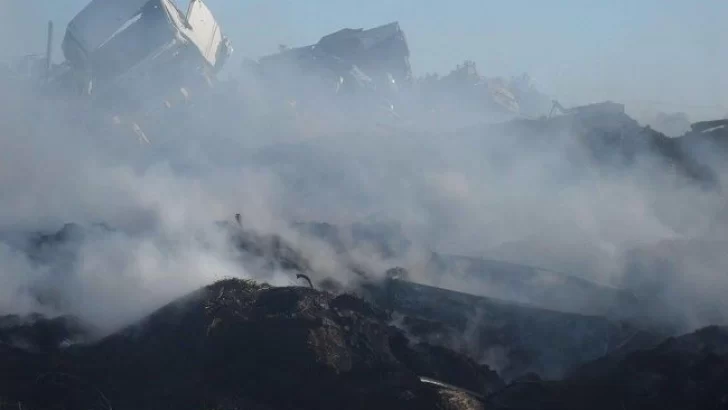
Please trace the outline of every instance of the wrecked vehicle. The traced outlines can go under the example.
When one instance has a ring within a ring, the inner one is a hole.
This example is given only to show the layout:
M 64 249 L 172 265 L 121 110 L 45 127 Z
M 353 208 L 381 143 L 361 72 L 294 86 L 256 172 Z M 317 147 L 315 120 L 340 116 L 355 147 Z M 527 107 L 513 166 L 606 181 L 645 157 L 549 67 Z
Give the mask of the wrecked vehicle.
M 409 58 L 410 51 L 406 35 L 397 21 L 369 29 L 342 29 L 323 37 L 314 45 L 292 48 L 281 44 L 278 52 L 243 64 L 242 75 L 254 87 L 262 86 L 265 98 L 274 106 L 294 111 L 296 117 L 317 118 L 324 114 L 328 125 L 339 117 L 345 117 L 344 123 L 351 124 L 352 114 L 361 115 L 369 124 L 391 118 L 394 124 L 400 125 L 409 118 L 433 117 L 434 124 L 443 120 L 450 123 L 454 118 L 475 122 L 486 120 L 506 120 L 521 116 L 533 116 L 547 112 L 551 100 L 536 90 L 527 74 L 509 79 L 484 77 L 478 73 L 475 63 L 468 60 L 444 77 L 432 75 L 421 78 L 414 78 Z
M 273 100 L 292 107 L 299 113 L 315 111 L 329 113 L 340 108 L 342 100 L 346 100 L 346 107 L 352 111 L 367 114 L 374 113 L 377 118 L 396 116 L 396 103 L 400 89 L 409 86 L 412 81 L 412 72 L 409 60 L 410 51 L 405 35 L 397 21 L 370 29 L 343 29 L 323 37 L 315 45 L 293 48 L 281 46 L 279 52 L 250 62 L 244 66 L 244 74 L 250 75 L 265 86 Z
M 257 62 L 267 75 L 274 76 L 282 70 L 298 69 L 324 76 L 333 76 L 333 85 L 337 91 L 349 90 L 354 91 L 361 87 L 366 88 L 364 76 L 380 87 L 390 88 L 394 84 L 406 84 L 411 81 L 412 72 L 409 60 L 409 49 L 405 35 L 396 21 L 388 24 L 367 30 L 361 29 L 343 29 L 323 37 L 314 45 L 290 49 L 282 45 L 279 53 L 263 57 Z
M 65 62 L 52 68 L 46 91 L 63 97 L 74 96 L 89 104 L 106 125 L 109 120 L 116 124 L 130 124 L 141 139 L 148 140 L 138 124 L 144 119 L 159 117 L 163 112 L 184 104 L 213 85 L 216 74 L 224 65 L 232 52 L 231 42 L 223 34 L 211 11 L 202 0 L 192 0 L 185 15 L 169 0 L 146 0 L 108 1 L 94 0 L 69 22 L 62 44 Z M 49 45 L 53 34 L 49 32 Z

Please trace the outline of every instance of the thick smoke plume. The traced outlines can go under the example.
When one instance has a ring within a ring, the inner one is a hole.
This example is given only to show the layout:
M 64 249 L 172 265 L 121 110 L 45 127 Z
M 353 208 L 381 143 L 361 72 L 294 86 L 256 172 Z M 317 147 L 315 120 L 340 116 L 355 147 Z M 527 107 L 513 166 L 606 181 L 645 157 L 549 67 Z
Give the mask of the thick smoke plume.
M 724 297 L 728 284 L 725 260 L 719 252 L 726 220 L 719 218 L 726 200 L 719 189 L 709 189 L 681 180 L 654 154 L 648 153 L 627 168 L 595 165 L 573 135 L 545 132 L 538 141 L 505 138 L 494 130 L 461 135 L 450 132 L 427 132 L 416 126 L 430 121 L 426 113 L 410 113 L 411 127 L 386 127 L 357 117 L 349 123 L 339 107 L 322 102 L 303 123 L 295 123 L 288 114 L 263 105 L 264 86 L 233 68 L 230 73 L 241 89 L 226 86 L 225 99 L 212 99 L 189 124 L 157 128 L 148 147 L 115 135 L 96 133 L 84 126 L 84 114 L 70 101 L 49 101 L 34 94 L 26 85 L 8 82 L 0 98 L 0 228 L 0 314 L 33 312 L 76 315 L 110 331 L 193 289 L 225 276 L 252 277 L 276 284 L 293 284 L 296 279 L 276 272 L 251 272 L 238 260 L 225 233 L 213 224 L 241 212 L 244 225 L 260 232 L 281 234 L 302 248 L 315 267 L 344 283 L 354 279 L 342 270 L 331 248 L 295 233 L 290 224 L 301 221 L 323 221 L 343 225 L 361 222 L 396 221 L 416 246 L 403 260 L 416 280 L 489 295 L 487 284 L 456 276 L 417 276 L 429 250 L 512 261 L 562 271 L 607 285 L 632 288 L 640 299 L 658 291 L 665 302 L 653 313 L 692 327 L 725 320 L 728 310 Z M 113 229 L 93 229 L 53 252 L 71 252 L 74 261 L 56 267 L 37 262 L 22 246 L 34 232 L 55 232 L 69 222 L 88 227 L 103 223 Z M 357 249 L 354 259 L 380 273 L 390 267 L 367 249 Z M 722 181 L 725 169 L 705 154 Z M 30 289 L 41 289 L 49 300 L 41 301 Z M 682 306 L 680 300 L 701 301 Z M 234 110 L 245 111 L 243 122 Z

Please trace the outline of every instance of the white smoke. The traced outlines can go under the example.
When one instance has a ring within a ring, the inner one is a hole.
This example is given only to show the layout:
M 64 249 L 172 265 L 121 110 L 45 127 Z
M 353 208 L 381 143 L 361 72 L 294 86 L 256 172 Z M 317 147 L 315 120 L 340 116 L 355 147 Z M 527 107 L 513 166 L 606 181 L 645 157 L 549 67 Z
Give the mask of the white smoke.
M 49 309 L 28 294 L 29 286 L 49 288 L 63 295 L 55 313 L 74 314 L 110 330 L 214 279 L 226 276 L 249 277 L 253 274 L 240 264 L 225 237 L 212 223 L 242 213 L 244 225 L 262 232 L 283 234 L 303 250 L 316 268 L 345 282 L 350 279 L 330 248 L 293 233 L 288 225 L 296 221 L 326 221 L 342 224 L 381 219 L 401 221 L 406 234 L 420 246 L 403 261 L 410 267 L 422 266 L 426 249 L 500 259 L 546 267 L 616 286 L 634 282 L 627 266 L 626 251 L 635 247 L 651 247 L 663 242 L 704 237 L 724 203 L 724 194 L 683 183 L 650 156 L 623 170 L 594 167 L 572 135 L 544 133 L 538 141 L 508 138 L 493 130 L 467 136 L 381 127 L 358 120 L 348 127 L 343 114 L 321 103 L 305 121 L 297 123 L 280 109 L 265 116 L 249 115 L 270 109 L 258 99 L 236 99 L 201 109 L 210 119 L 151 133 L 152 146 L 141 147 L 131 138 L 88 131 L 70 102 L 48 102 L 19 85 L 7 86 L 0 99 L 0 233 L 54 232 L 70 221 L 86 226 L 104 222 L 116 231 L 88 237 L 78 245 L 76 262 L 62 272 L 36 263 L 16 247 L 0 246 L 0 314 Z M 706 259 L 670 253 L 677 258 L 675 277 L 666 278 L 669 296 L 703 298 L 720 309 L 711 318 L 724 319 L 728 311 L 718 291 L 728 285 L 723 257 Z M 389 266 L 369 249 L 357 249 L 352 259 L 378 273 Z M 705 324 L 705 316 L 693 311 L 683 312 L 692 326 Z M 248 78 L 242 91 L 257 97 L 263 87 Z M 479 290 L 464 278 L 449 279 L 452 288 Z M 292 280 L 273 272 L 257 279 L 283 284 Z M 424 112 L 413 116 L 414 124 L 432 121 Z

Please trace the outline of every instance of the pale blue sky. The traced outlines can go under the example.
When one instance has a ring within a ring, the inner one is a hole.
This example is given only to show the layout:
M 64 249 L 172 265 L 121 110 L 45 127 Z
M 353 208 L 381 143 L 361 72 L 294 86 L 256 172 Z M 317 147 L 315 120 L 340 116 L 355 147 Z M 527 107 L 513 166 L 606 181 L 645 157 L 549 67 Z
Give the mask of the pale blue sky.
M 578 103 L 609 99 L 618 100 L 637 107 L 637 102 L 659 101 L 672 104 L 658 107 L 667 111 L 683 109 L 695 116 L 725 115 L 728 111 L 728 1 L 722 0 L 499 0 L 388 0 L 353 1 L 349 0 L 206 0 L 235 44 L 236 56 L 256 57 L 275 51 L 278 44 L 303 45 L 315 42 L 323 35 L 343 27 L 370 27 L 398 20 L 407 34 L 412 53 L 411 61 L 417 74 L 435 71 L 444 73 L 466 58 L 475 60 L 483 74 L 509 76 L 528 71 L 542 89 L 568 103 Z M 62 26 L 87 0 L 0 0 L 11 5 L 11 10 L 0 17 L 1 33 L 8 31 L 8 22 L 33 23 L 35 32 L 26 39 L 42 51 L 42 33 L 44 21 L 54 17 Z M 14 49 L 0 44 L 0 52 Z M 722 106 L 701 108 L 700 104 Z

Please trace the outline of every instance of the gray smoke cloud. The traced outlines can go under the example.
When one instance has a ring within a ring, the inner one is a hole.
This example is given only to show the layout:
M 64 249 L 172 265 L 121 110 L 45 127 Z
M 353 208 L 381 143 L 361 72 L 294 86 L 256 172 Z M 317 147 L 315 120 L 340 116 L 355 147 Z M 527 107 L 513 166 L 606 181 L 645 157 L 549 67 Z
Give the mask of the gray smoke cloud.
M 316 269 L 345 283 L 352 280 L 329 247 L 296 233 L 289 225 L 297 221 L 324 221 L 343 225 L 364 221 L 397 221 L 417 246 L 400 261 L 421 281 L 482 294 L 491 294 L 487 284 L 452 275 L 441 278 L 418 276 L 428 250 L 505 260 L 563 271 L 607 285 L 660 293 L 659 316 L 676 319 L 690 327 L 724 320 L 728 310 L 722 296 L 728 284 L 720 248 L 725 220 L 716 219 L 726 202 L 723 193 L 682 182 L 650 154 L 636 164 L 622 170 L 594 166 L 571 135 L 545 133 L 538 142 L 507 138 L 492 130 L 470 137 L 408 128 L 385 128 L 368 121 L 348 121 L 332 107 L 322 106 L 302 124 L 265 105 L 263 85 L 232 68 L 230 74 L 241 86 L 234 99 L 204 109 L 213 119 L 153 133 L 151 146 L 141 147 L 131 138 L 89 132 L 78 119 L 71 103 L 46 101 L 16 83 L 0 96 L 0 231 L 9 238 L 39 231 L 54 232 L 70 221 L 84 225 L 104 222 L 116 231 L 89 235 L 75 245 L 76 263 L 65 267 L 39 265 L 9 240 L 0 244 L 0 314 L 38 312 L 76 315 L 110 331 L 193 289 L 225 276 L 254 277 L 238 259 L 224 236 L 212 223 L 241 212 L 245 225 L 262 232 L 281 234 L 303 250 Z M 353 259 L 378 273 L 390 266 L 369 249 L 356 249 Z M 62 295 L 62 302 L 53 307 L 37 302 L 28 289 L 41 287 Z M 294 280 L 276 271 L 255 278 L 277 284 L 290 284 Z M 14 53 L 28 45 L 2 42 L 3 50 Z M 414 125 L 430 121 L 425 113 L 413 115 Z M 244 105 L 247 114 L 242 121 L 233 114 Z M 706 155 L 724 180 L 724 168 Z M 668 264 L 670 274 L 663 272 L 658 263 Z M 706 303 L 676 303 L 688 299 Z

